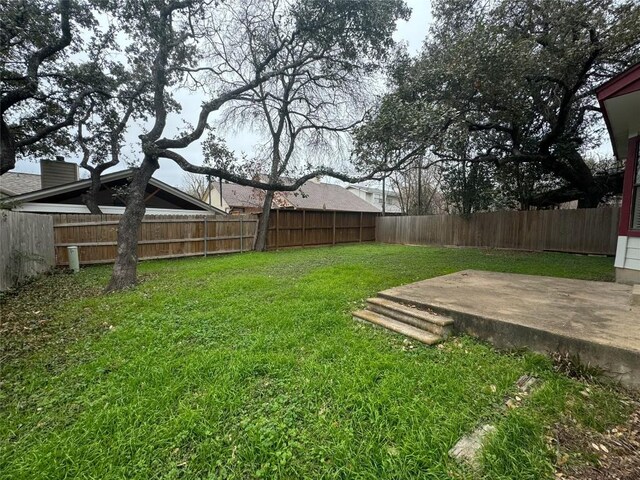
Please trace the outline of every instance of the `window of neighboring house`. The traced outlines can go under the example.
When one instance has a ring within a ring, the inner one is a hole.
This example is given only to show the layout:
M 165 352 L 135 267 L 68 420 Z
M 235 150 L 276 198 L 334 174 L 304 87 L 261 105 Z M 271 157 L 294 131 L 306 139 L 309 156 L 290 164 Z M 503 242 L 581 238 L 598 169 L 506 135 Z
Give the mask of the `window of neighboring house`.
M 635 169 L 633 193 L 633 203 L 631 227 L 634 230 L 640 230 L 640 142 L 636 142 L 636 154 Z

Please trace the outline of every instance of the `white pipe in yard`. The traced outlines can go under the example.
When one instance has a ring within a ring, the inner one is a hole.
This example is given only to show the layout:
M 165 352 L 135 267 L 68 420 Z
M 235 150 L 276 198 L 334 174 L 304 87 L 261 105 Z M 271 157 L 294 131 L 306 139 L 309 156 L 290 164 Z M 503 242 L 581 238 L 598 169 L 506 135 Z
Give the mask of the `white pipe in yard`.
M 78 246 L 68 246 L 67 249 L 68 251 L 69 267 L 75 273 L 79 272 L 80 268 L 78 250 Z

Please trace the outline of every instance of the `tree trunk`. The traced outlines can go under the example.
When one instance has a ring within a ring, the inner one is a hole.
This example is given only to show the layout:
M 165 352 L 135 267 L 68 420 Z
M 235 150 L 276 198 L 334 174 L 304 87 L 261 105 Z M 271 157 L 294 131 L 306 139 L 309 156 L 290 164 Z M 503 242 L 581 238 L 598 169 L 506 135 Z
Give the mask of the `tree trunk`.
M 118 242 L 117 255 L 110 281 L 105 291 L 109 292 L 121 290 L 135 286 L 137 282 L 137 253 L 138 235 L 141 223 L 146 210 L 145 199 L 147 185 L 153 174 L 159 167 L 157 160 L 146 156 L 141 165 L 135 172 L 127 191 L 126 208 L 118 226 Z
M 95 170 L 90 172 L 91 178 L 91 186 L 89 190 L 84 194 L 80 197 L 89 210 L 91 214 L 99 215 L 103 214 L 98 204 L 97 197 L 101 186 L 100 173 Z
M 4 119 L 0 118 L 0 175 L 1 175 L 11 170 L 15 167 L 15 148 L 11 133 Z
M 602 194 L 588 194 L 588 193 L 581 197 L 578 201 L 577 209 L 590 208 L 597 208 L 599 205 L 602 198 Z
M 418 180 L 417 189 L 417 215 L 422 215 L 422 159 L 419 159 L 420 163 L 418 166 Z
M 267 242 L 268 228 L 271 208 L 274 195 L 274 191 L 267 191 L 264 200 L 262 213 L 259 217 L 255 247 L 255 251 L 265 251 L 267 246 Z
M 382 182 L 382 216 L 385 216 L 386 212 L 386 177 L 383 177 Z
M 102 215 L 102 212 L 98 204 L 95 199 L 89 191 L 81 196 L 82 201 L 87 207 L 91 214 L 98 215 Z

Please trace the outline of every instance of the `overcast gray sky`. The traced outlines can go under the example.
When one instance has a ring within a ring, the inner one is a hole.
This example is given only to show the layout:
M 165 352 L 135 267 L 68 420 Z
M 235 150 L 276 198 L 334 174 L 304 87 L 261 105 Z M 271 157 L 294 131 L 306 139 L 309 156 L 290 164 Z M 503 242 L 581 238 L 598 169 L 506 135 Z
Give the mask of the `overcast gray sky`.
M 394 38 L 398 41 L 406 42 L 410 52 L 415 53 L 419 50 L 426 35 L 429 24 L 431 20 L 429 0 L 405 0 L 412 10 L 410 21 L 399 21 Z M 228 145 L 238 154 L 242 152 L 251 153 L 259 139 L 257 135 L 250 132 L 240 131 L 224 135 Z M 184 173 L 179 167 L 169 160 L 161 160 L 161 168 L 154 176 L 161 180 L 174 185 L 181 185 Z M 177 96 L 183 106 L 183 111 L 188 118 L 192 117 L 195 110 L 199 109 L 202 98 L 196 95 L 182 93 Z M 202 156 L 200 144 L 195 141 L 190 147 L 180 152 L 194 163 L 200 163 Z M 37 161 L 19 160 L 14 171 L 19 172 L 39 173 L 39 165 Z M 134 143 L 141 129 L 133 127 L 128 133 L 127 138 L 130 142 Z M 176 130 L 183 123 L 177 118 L 170 118 L 168 130 Z M 107 172 L 116 171 L 126 167 L 126 165 L 120 165 Z M 80 161 L 73 158 L 66 158 L 70 161 Z

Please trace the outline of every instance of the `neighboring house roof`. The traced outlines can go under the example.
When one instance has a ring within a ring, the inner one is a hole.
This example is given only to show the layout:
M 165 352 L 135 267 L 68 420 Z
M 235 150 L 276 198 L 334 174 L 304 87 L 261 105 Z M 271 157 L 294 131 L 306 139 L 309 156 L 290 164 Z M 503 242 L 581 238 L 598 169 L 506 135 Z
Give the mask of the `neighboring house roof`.
M 290 208 L 294 209 L 369 212 L 381 212 L 378 208 L 372 205 L 341 186 L 333 184 L 322 183 L 315 181 L 308 181 L 299 189 L 293 192 L 275 192 L 273 208 L 280 209 Z M 225 202 L 232 208 L 254 208 L 261 209 L 264 198 L 264 190 L 228 183 L 222 183 L 222 195 Z
M 24 173 L 8 172 L 0 176 L 0 193 L 4 196 L 13 196 L 27 193 L 41 189 L 41 178 L 39 174 Z
M 264 191 L 256 189 L 252 187 L 234 184 L 232 183 L 222 183 L 222 195 L 225 202 L 232 208 L 262 208 L 264 197 Z
M 69 204 L 73 204 L 73 200 L 67 200 L 70 198 L 75 198 L 74 195 L 83 193 L 91 186 L 91 179 L 78 180 L 78 181 L 54 187 L 39 190 L 11 197 L 12 202 L 17 204 L 32 203 L 45 203 L 48 199 L 52 203 Z M 155 190 L 147 197 L 149 198 L 156 195 L 160 191 L 164 192 L 168 197 L 171 196 L 178 199 L 185 209 L 215 211 L 216 213 L 225 214 L 222 210 L 216 208 L 172 186 L 152 177 L 149 182 L 149 186 Z M 132 168 L 100 176 L 103 187 L 113 184 L 126 184 L 125 180 L 133 175 L 134 169 Z M 102 203 L 99 200 L 98 204 L 102 207 Z

